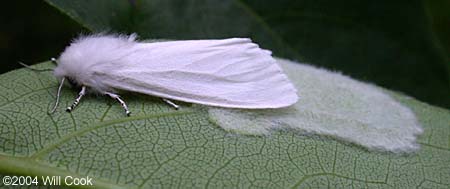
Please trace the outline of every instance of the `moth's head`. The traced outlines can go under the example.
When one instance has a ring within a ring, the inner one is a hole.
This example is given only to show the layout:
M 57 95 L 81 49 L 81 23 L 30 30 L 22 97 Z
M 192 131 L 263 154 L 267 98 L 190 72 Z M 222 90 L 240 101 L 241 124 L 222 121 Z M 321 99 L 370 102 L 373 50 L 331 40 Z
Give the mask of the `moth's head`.
M 71 87 L 80 87 L 80 83 L 77 81 L 76 76 L 76 72 L 70 71 L 77 68 L 71 68 L 69 65 L 73 63 L 71 61 L 64 58 L 62 58 L 64 53 L 57 59 L 53 58 L 52 57 L 52 62 L 53 62 L 57 65 L 54 70 L 53 73 L 55 77 L 56 77 L 58 81 L 62 81 L 63 77 L 65 81 L 70 84 Z
M 90 65 L 94 64 L 96 51 L 90 46 L 83 41 L 77 39 L 69 45 L 60 55 L 57 59 L 53 59 L 57 66 L 56 66 L 54 70 L 54 75 L 60 82 L 64 78 L 69 83 L 73 86 L 77 86 L 81 85 L 84 77 L 83 77 L 87 70 L 86 70 Z
M 51 114 L 55 112 L 57 107 L 58 107 L 61 90 L 64 84 L 65 83 L 69 83 L 71 87 L 76 87 L 76 88 L 80 87 L 80 83 L 75 80 L 73 75 L 70 73 L 70 69 L 66 65 L 70 64 L 70 60 L 68 63 L 63 57 L 62 59 L 64 52 L 58 59 L 52 58 L 51 61 L 57 65 L 53 71 L 54 76 L 60 81 L 56 98 L 55 104 L 52 110 L 47 113 Z

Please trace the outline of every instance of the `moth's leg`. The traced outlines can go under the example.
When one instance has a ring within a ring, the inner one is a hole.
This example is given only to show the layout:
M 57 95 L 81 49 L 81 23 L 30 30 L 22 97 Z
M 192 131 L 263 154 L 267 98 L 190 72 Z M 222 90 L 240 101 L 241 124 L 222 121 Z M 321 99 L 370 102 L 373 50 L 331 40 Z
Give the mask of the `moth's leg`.
M 177 110 L 179 109 L 179 105 L 178 105 L 171 101 L 167 99 L 163 98 L 162 100 L 173 107 Z
M 105 92 L 105 94 L 106 94 L 112 98 L 118 101 L 122 106 L 125 111 L 127 116 L 130 116 L 131 113 L 128 108 L 125 102 L 121 99 L 119 95 L 113 93 Z
M 87 87 L 83 86 L 82 85 L 81 90 L 78 95 L 78 96 L 73 103 L 73 104 L 66 109 L 67 112 L 71 112 L 79 103 L 81 99 L 86 93 L 86 88 Z

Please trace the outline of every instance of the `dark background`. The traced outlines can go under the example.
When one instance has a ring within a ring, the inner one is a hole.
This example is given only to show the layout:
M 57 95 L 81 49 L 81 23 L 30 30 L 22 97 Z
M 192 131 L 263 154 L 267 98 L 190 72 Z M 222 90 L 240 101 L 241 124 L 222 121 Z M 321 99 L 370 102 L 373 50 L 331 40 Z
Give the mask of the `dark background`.
M 371 82 L 389 89 L 403 92 L 420 100 L 446 108 L 450 107 L 450 88 L 449 63 L 449 56 L 448 47 L 450 40 L 450 21 L 447 9 L 450 3 L 443 1 L 422 1 L 418 0 L 404 1 L 349 1 L 345 3 L 338 3 L 330 1 L 284 1 L 278 3 L 250 0 L 246 0 L 242 3 L 260 16 L 274 32 L 278 32 L 295 50 L 300 48 L 301 52 L 294 52 L 302 58 L 285 56 L 341 72 L 361 80 Z M 16 61 L 21 61 L 28 64 L 38 63 L 58 56 L 77 34 L 89 32 L 80 25 L 44 1 L 4 1 L 1 6 L 0 15 L 2 26 L 0 30 L 0 54 L 2 58 L 0 74 L 21 67 Z M 152 35 L 143 37 L 168 38 L 202 38 L 202 34 L 194 37 L 187 33 L 169 33 L 173 28 L 156 19 L 160 27 L 152 29 Z M 133 25 L 133 17 L 130 26 L 119 24 L 115 26 L 119 31 L 130 32 L 140 30 Z M 161 10 L 165 12 L 177 10 L 178 3 L 173 3 L 173 9 Z M 272 49 L 276 56 L 284 56 L 283 52 Z M 329 26 L 329 30 L 323 30 L 324 19 Z M 128 1 L 134 6 L 139 5 L 140 1 Z M 182 22 L 177 25 L 188 24 L 182 27 L 188 28 L 190 22 Z M 412 15 L 426 15 L 427 17 L 412 17 Z M 123 23 L 128 17 L 118 19 Z M 349 20 L 339 20 L 339 18 L 349 18 Z M 264 46 L 265 42 L 256 40 Z M 425 10 L 420 8 L 426 3 Z M 225 29 L 232 26 L 222 25 Z M 375 40 L 379 35 L 384 37 Z M 348 8 L 349 4 L 355 8 Z M 316 18 L 322 19 L 318 23 Z M 352 62 L 344 60 L 357 60 Z M 147 31 L 147 28 L 139 28 Z M 349 31 L 355 33 L 349 35 Z
M 2 73 L 21 67 L 16 61 L 21 61 L 27 64 L 32 64 L 48 60 L 52 57 L 57 57 L 59 53 L 63 50 L 65 46 L 69 44 L 72 38 L 77 36 L 83 30 L 81 26 L 43 1 L 32 0 L 30 1 L 22 1 L 3 1 L 0 10 L 0 17 L 2 26 L 0 30 L 0 56 L 2 60 L 0 71 Z

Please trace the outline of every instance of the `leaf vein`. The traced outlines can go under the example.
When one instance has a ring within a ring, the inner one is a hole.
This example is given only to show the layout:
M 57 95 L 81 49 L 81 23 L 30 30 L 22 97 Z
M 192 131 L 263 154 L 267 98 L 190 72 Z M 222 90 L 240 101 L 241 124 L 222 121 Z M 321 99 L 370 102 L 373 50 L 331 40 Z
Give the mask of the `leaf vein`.
M 89 126 L 66 135 L 61 138 L 57 141 L 37 151 L 32 155 L 29 157 L 33 159 L 38 159 L 42 157 L 50 152 L 54 149 L 70 140 L 71 139 L 84 134 L 85 133 L 101 128 L 108 126 L 126 122 L 131 121 L 147 119 L 163 117 L 171 116 L 184 115 L 194 113 L 193 111 L 178 111 L 174 112 L 162 113 L 157 114 L 145 115 L 129 117 L 102 122 L 96 123 L 91 126 Z

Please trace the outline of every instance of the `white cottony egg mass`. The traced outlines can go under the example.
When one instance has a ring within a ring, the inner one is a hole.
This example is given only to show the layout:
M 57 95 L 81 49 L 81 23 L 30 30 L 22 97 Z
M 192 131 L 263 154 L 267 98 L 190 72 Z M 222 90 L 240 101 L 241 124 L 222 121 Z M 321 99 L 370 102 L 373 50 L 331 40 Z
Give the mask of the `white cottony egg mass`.
M 357 81 L 341 74 L 286 60 L 277 59 L 278 63 L 283 69 L 298 90 L 299 101 L 294 105 L 288 108 L 267 110 L 246 110 L 209 107 L 208 111 L 211 117 L 215 122 L 226 130 L 233 131 L 240 134 L 261 135 L 269 134 L 272 129 L 287 129 L 291 131 L 298 131 L 305 133 L 311 133 L 330 136 L 367 147 L 371 149 L 395 152 L 411 152 L 416 150 L 420 147 L 416 142 L 416 136 L 424 132 L 412 111 L 395 100 L 381 89 L 373 85 Z

